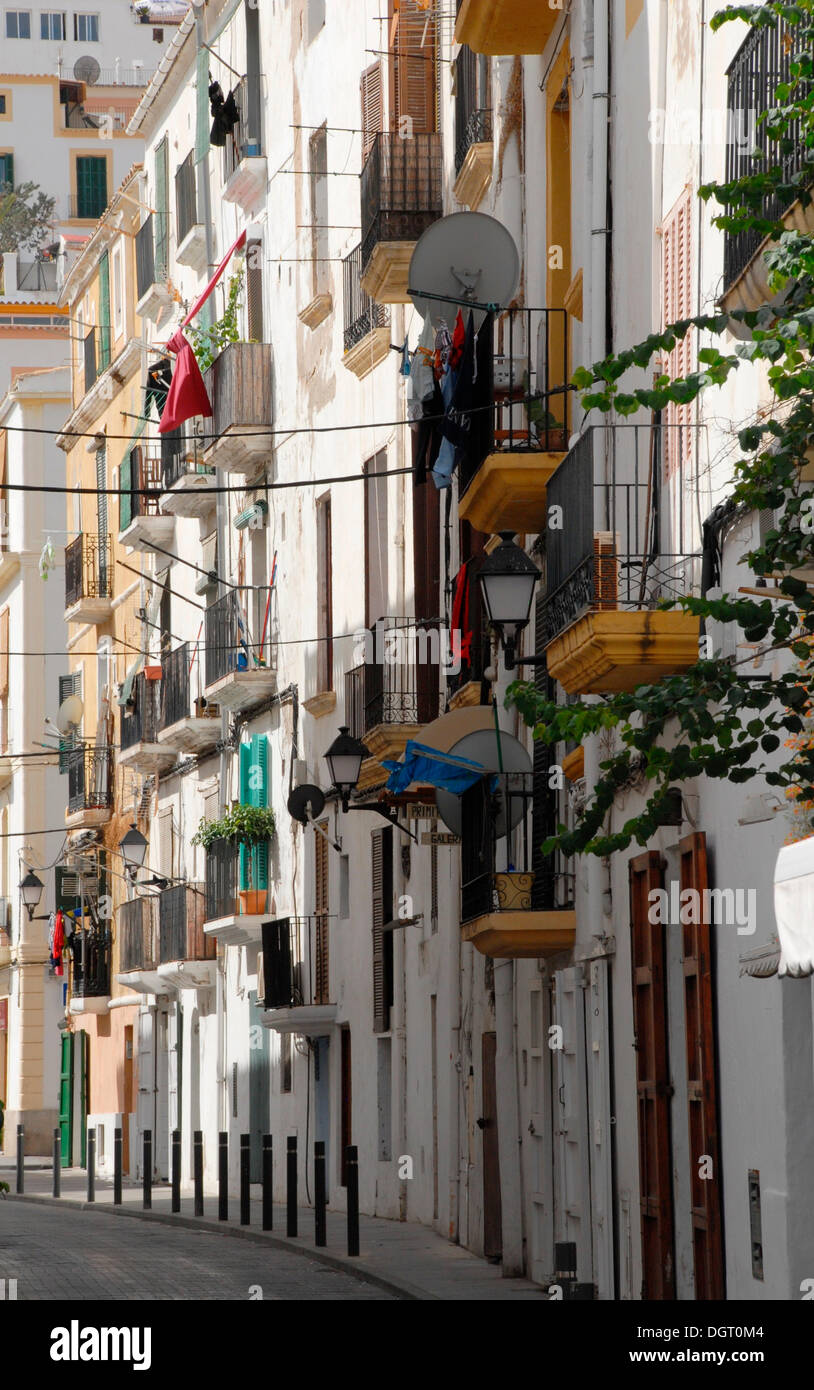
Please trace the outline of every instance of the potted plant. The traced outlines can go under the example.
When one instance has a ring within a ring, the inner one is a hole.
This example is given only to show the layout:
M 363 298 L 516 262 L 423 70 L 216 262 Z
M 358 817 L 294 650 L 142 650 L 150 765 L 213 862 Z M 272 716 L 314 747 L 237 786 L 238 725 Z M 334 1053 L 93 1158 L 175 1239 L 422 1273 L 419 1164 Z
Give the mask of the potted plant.
M 226 840 L 236 847 L 243 845 L 248 851 L 255 846 L 268 842 L 275 834 L 276 826 L 274 811 L 268 807 L 258 807 L 236 802 L 223 816 L 211 821 L 201 820 L 191 842 L 208 850 L 217 840 Z M 240 910 L 243 915 L 260 914 L 266 910 L 266 890 L 252 886 L 239 890 Z M 247 853 L 250 879 L 252 872 L 252 855 Z

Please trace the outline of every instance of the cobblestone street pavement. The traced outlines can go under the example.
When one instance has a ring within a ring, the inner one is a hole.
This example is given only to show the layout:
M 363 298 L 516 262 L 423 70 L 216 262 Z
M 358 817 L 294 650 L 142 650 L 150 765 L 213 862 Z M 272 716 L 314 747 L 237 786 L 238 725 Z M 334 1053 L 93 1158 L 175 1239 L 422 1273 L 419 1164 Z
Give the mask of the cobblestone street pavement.
M 247 1300 L 261 1297 L 265 1300 L 396 1300 L 384 1290 L 296 1254 L 215 1234 L 137 1221 L 114 1220 L 102 1213 L 40 1207 L 35 1204 L 0 1201 L 0 1280 L 6 1280 L 5 1293 L 10 1294 L 9 1280 L 17 1280 L 17 1300 Z

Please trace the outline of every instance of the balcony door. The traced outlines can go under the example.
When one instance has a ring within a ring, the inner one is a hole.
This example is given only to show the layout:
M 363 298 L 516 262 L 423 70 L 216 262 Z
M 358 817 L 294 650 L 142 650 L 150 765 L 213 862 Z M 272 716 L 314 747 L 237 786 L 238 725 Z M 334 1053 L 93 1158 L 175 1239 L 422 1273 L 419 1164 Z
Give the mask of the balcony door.
M 262 1138 L 270 1130 L 270 1031 L 262 1025 L 262 1016 L 264 1001 L 258 999 L 257 990 L 249 993 L 249 1124 L 250 1146 L 250 1180 L 253 1184 L 262 1182 Z
M 391 543 L 388 512 L 388 479 L 385 475 L 387 471 L 387 450 L 382 450 L 365 463 L 365 494 L 364 517 L 365 549 L 365 625 L 370 630 L 379 618 L 389 615 L 388 557 Z
M 593 1263 L 588 1109 L 586 1091 L 587 1057 L 585 1011 L 582 967 L 573 967 L 556 973 L 554 979 L 554 1021 L 561 1029 L 555 1054 L 554 1105 L 554 1241 L 575 1243 L 577 1281 L 584 1284 L 593 1283 Z
M 485 1258 L 496 1261 L 502 1257 L 502 1222 L 497 1103 L 496 1064 L 497 1035 L 493 1031 L 482 1034 L 481 1081 L 482 1095 L 480 1125 L 482 1137 L 483 1211 L 483 1253 Z

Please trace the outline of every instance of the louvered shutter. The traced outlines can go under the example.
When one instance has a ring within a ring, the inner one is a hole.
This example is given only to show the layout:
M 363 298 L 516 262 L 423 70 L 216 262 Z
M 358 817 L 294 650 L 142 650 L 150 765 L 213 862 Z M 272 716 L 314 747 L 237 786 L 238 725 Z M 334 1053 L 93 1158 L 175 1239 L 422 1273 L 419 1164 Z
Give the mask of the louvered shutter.
M 391 0 L 390 46 L 391 54 L 391 106 L 392 124 L 397 131 L 405 118 L 409 118 L 412 134 L 432 132 L 437 129 L 437 55 L 435 18 L 418 0 Z
M 6 606 L 0 613 L 0 698 L 6 698 L 9 690 L 9 657 L 10 635 L 10 610 Z
M 329 881 L 328 842 L 321 834 L 317 834 L 314 841 L 315 849 L 315 917 L 316 921 L 315 946 L 314 1001 L 317 1005 L 330 1003 L 329 973 L 329 891 Z M 321 827 L 327 831 L 327 822 L 323 822 Z
M 11 153 L 0 154 L 0 188 L 6 184 L 14 186 L 14 159 Z
M 594 590 L 596 607 L 603 610 L 616 609 L 618 604 L 618 572 L 619 538 L 612 532 L 597 532 L 594 536 Z
M 360 83 L 362 138 L 362 163 L 364 164 L 373 145 L 376 135 L 382 131 L 384 118 L 383 99 L 382 64 L 378 60 L 362 73 Z
M 119 484 L 120 488 L 119 501 L 119 531 L 122 532 L 128 528 L 132 520 L 132 465 L 131 461 L 133 451 L 127 451 L 122 460 L 119 472 Z
M 81 694 L 81 672 L 78 671 L 58 678 L 58 707 L 70 696 L 74 694 Z M 61 736 L 59 740 L 59 774 L 64 774 L 69 771 L 70 763 L 70 752 L 76 745 L 76 735 L 67 737 Z
M 79 891 L 78 876 L 74 870 L 58 865 L 55 869 L 55 910 L 61 910 L 66 913 L 80 912 L 81 903 Z
M 100 566 L 102 556 L 106 556 L 107 550 L 107 541 L 109 528 L 108 521 L 107 473 L 106 462 L 106 447 L 95 450 L 97 498 L 97 530 L 99 542 Z
M 248 805 L 254 804 L 251 798 L 250 783 L 250 773 L 252 757 L 252 746 L 251 742 L 240 743 L 239 754 L 239 797 L 241 804 Z M 239 849 L 239 890 L 248 890 L 251 886 L 249 879 L 250 871 L 250 860 L 251 848 L 241 843 Z
M 293 980 L 290 927 L 290 918 L 262 923 L 262 951 L 265 994 L 264 1004 L 266 1009 L 291 1007 L 293 1000 Z
M 389 1011 L 385 999 L 385 949 L 383 925 L 384 921 L 384 829 L 372 832 L 372 951 L 373 973 L 373 1032 L 385 1032 L 389 1026 Z
M 251 742 L 251 762 L 253 767 L 258 769 L 259 775 L 253 779 L 257 784 L 250 788 L 251 799 L 250 804 L 259 807 L 266 807 L 268 803 L 268 742 L 267 735 L 253 735 Z M 252 887 L 261 891 L 266 891 L 268 887 L 268 841 L 252 846 Z
M 663 228 L 663 326 L 691 317 L 692 312 L 692 203 L 691 190 L 686 188 L 666 219 Z M 691 456 L 689 427 L 692 417 L 692 405 L 669 402 L 665 416 L 666 432 L 665 462 L 667 475 L 689 462 Z M 686 377 L 693 367 L 694 332 L 690 331 L 673 349 L 666 359 L 665 369 L 671 377 Z
M 532 818 L 532 844 L 531 867 L 535 875 L 532 890 L 532 909 L 538 911 L 551 910 L 554 906 L 553 860 L 542 855 L 541 846 L 556 831 L 556 793 L 549 787 L 549 776 L 553 758 L 553 746 L 536 739 L 533 746 Z M 545 650 L 545 594 L 537 594 L 535 602 L 535 651 L 538 655 Z M 554 700 L 554 684 L 543 665 L 534 669 L 534 682 L 537 693 L 542 698 Z
M 642 1261 L 642 1299 L 668 1300 L 675 1299 L 673 1206 L 672 1201 L 669 1095 L 671 1090 L 668 1057 L 664 924 L 651 923 L 649 893 L 663 884 L 661 855 L 653 850 L 631 860 L 629 870 L 631 921 L 633 1004 L 636 1055 Z
M 168 226 L 169 182 L 168 145 L 166 136 L 157 147 L 155 154 L 155 204 L 154 229 L 155 278 L 158 283 L 166 281 L 168 274 L 168 253 L 169 231 Z
M 99 263 L 99 372 L 103 371 L 110 364 L 111 356 L 111 313 L 109 255 L 106 250 L 101 257 Z
M 246 269 L 246 292 L 248 339 L 253 342 L 262 342 L 264 338 L 263 315 L 263 281 L 262 258 L 262 241 L 252 240 L 247 243 Z
M 682 923 L 683 963 L 685 998 L 685 1033 L 687 1062 L 690 1180 L 696 1299 L 702 1301 L 724 1299 L 724 1259 L 722 1238 L 714 1020 L 714 1001 L 712 977 L 712 928 L 708 922 Z M 680 868 L 681 890 L 693 889 L 696 903 L 705 903 L 708 880 L 705 833 L 694 833 L 680 841 Z M 712 1160 L 712 1177 L 701 1178 L 699 1166 L 703 1154 Z

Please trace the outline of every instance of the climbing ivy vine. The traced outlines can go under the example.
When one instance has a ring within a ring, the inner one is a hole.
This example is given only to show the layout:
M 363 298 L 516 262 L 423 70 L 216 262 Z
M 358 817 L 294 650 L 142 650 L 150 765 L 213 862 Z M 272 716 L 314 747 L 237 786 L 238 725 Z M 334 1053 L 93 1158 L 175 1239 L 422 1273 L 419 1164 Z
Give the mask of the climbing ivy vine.
M 682 598 L 660 604 L 708 619 L 741 625 L 745 639 L 791 654 L 781 674 L 756 681 L 728 661 L 710 657 L 702 642 L 697 663 L 689 669 L 633 691 L 561 706 L 543 698 L 531 682 L 514 682 L 508 695 L 538 738 L 548 744 L 605 733 L 606 756 L 573 830 L 561 825 L 542 850 L 603 855 L 649 840 L 664 819 L 669 788 L 692 778 L 709 777 L 742 784 L 760 775 L 795 801 L 807 820 L 807 833 L 814 833 L 814 735 L 811 731 L 812 677 L 814 670 L 814 593 L 798 572 L 814 563 L 814 493 L 800 475 L 814 459 L 814 237 L 766 215 L 770 198 L 786 209 L 795 200 L 809 208 L 814 177 L 814 0 L 728 6 L 713 17 L 711 28 L 741 19 L 754 28 L 787 24 L 790 43 L 790 79 L 777 86 L 772 107 L 758 115 L 782 160 L 801 150 L 791 177 L 755 151 L 753 170 L 732 182 L 705 184 L 699 196 L 716 207 L 713 224 L 730 234 L 751 230 L 771 240 L 764 254 L 773 301 L 757 310 L 696 316 L 671 325 L 633 347 L 577 371 L 571 380 L 585 410 L 621 417 L 693 402 L 700 394 L 723 385 L 744 363 L 764 363 L 771 394 L 764 410 L 738 432 L 739 458 L 734 462 L 733 504 L 744 511 L 774 510 L 777 524 L 745 558 L 754 573 L 767 579 L 767 597 Z M 698 351 L 699 370 L 679 379 L 660 373 L 650 385 L 635 385 L 636 373 L 660 362 L 693 328 L 721 342 L 732 317 L 749 327 L 752 337 L 725 351 L 713 344 Z M 610 831 L 607 819 L 620 790 L 634 784 L 648 784 L 647 803 L 619 829 Z

